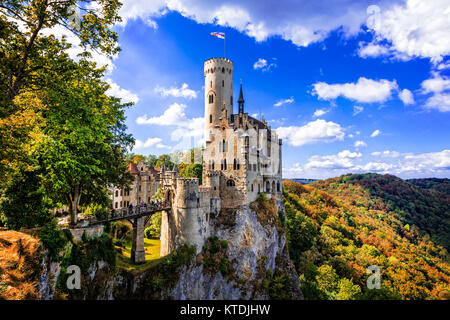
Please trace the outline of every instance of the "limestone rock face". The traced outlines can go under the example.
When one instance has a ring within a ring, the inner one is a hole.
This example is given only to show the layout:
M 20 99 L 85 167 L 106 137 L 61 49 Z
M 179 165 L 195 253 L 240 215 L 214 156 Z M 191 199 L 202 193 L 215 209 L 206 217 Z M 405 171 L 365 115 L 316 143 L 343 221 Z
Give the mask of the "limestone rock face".
M 234 226 L 227 226 L 211 220 L 215 231 L 214 235 L 221 241 L 227 241 L 228 245 L 226 250 L 227 260 L 231 262 L 233 272 L 224 276 L 221 272 L 208 272 L 203 264 L 198 264 L 199 260 L 204 261 L 203 256 L 182 269 L 178 281 L 175 286 L 164 293 L 163 297 L 174 299 L 270 299 L 269 290 L 262 285 L 267 276 L 268 272 L 272 274 L 278 270 L 284 272 L 289 278 L 289 291 L 291 299 L 304 299 L 299 287 L 298 276 L 289 258 L 284 233 L 277 230 L 276 226 L 269 223 L 263 225 L 258 219 L 257 214 L 246 206 L 239 209 L 235 212 Z

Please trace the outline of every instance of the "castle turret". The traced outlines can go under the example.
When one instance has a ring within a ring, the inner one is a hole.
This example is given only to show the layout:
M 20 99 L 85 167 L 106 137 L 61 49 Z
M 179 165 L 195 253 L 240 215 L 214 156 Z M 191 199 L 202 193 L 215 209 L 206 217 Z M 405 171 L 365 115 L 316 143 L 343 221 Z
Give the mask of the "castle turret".
M 222 116 L 222 110 L 225 109 L 225 113 L 228 121 L 233 113 L 233 87 L 232 83 L 233 71 L 233 63 L 231 60 L 224 58 L 212 58 L 204 62 L 205 90 L 205 137 L 206 141 L 210 141 L 210 130 L 220 123 L 220 119 Z

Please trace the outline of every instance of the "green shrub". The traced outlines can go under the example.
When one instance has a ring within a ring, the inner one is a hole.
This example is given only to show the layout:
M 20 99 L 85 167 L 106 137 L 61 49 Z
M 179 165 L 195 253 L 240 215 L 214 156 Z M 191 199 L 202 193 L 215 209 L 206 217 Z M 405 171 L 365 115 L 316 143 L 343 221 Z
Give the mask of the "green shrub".
M 221 247 L 225 249 L 229 248 L 228 247 L 228 242 L 225 240 L 224 240 L 220 242 Z
M 151 218 L 151 225 L 147 228 L 144 231 L 145 237 L 151 239 L 159 239 L 161 235 L 161 227 L 162 213 L 160 212 L 156 212 Z
M 45 248 L 49 251 L 49 257 L 54 261 L 60 261 L 61 259 L 60 254 L 68 242 L 72 238 L 69 230 L 70 238 L 68 238 L 67 232 L 62 230 L 56 223 L 57 222 L 53 220 L 45 225 L 40 231 L 38 235 Z

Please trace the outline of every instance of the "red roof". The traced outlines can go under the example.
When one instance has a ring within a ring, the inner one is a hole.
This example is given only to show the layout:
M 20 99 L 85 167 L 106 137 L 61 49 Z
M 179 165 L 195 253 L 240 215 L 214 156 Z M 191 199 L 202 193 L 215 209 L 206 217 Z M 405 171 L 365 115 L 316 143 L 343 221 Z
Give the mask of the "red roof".
M 135 163 L 131 162 L 130 162 L 128 167 L 128 171 L 132 173 L 133 174 L 138 174 L 139 172 Z

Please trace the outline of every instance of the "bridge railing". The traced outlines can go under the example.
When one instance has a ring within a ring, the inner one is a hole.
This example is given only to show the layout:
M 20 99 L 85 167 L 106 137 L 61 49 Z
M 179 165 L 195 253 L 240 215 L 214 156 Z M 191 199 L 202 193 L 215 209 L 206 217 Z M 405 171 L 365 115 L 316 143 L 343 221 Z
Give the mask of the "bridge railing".
M 168 202 L 163 202 L 156 204 L 147 204 L 125 208 L 116 209 L 112 209 L 105 214 L 91 215 L 87 217 L 88 223 L 90 224 L 100 222 L 106 222 L 110 220 L 117 220 L 129 218 L 150 212 L 154 212 L 163 210 L 171 208 Z

